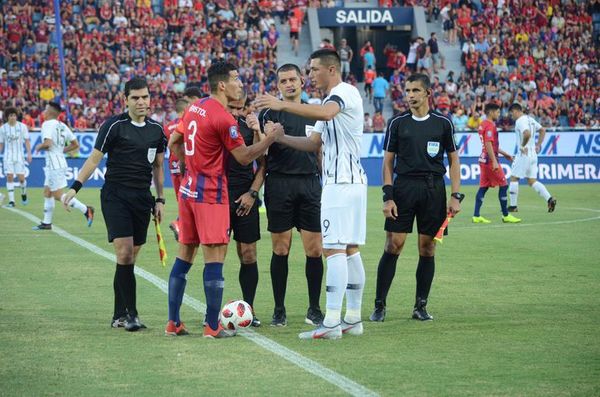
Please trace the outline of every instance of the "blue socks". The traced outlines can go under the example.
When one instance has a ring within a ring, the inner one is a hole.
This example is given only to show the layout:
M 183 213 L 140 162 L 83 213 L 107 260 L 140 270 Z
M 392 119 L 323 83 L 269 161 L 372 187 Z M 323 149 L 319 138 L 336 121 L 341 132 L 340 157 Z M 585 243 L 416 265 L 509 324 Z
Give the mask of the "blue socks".
M 475 203 L 474 216 L 479 218 L 480 214 L 480 210 L 483 203 L 484 197 L 488 189 L 487 187 L 480 187 L 476 195 Z
M 507 216 L 508 215 L 507 202 L 507 197 L 508 185 L 499 188 L 499 195 L 498 195 L 503 216 Z
M 180 307 L 181 307 L 184 295 L 186 283 L 186 276 L 192 265 L 192 264 L 185 261 L 179 258 L 176 258 L 169 277 L 168 296 L 169 316 L 169 320 L 175 321 L 176 325 L 180 325 Z
M 216 330 L 218 327 L 218 321 L 222 300 L 224 286 L 223 269 L 223 263 L 215 262 L 210 263 L 205 263 L 204 272 L 203 271 L 204 288 L 207 306 L 206 319 L 211 329 Z

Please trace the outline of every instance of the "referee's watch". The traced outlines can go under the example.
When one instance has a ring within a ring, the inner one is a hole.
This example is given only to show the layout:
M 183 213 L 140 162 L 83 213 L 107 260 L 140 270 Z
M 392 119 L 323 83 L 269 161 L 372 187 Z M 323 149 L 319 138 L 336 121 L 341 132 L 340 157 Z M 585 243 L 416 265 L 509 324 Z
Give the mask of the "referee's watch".
M 465 195 L 461 193 L 457 192 L 453 193 L 452 192 L 451 197 L 452 197 L 456 199 L 460 202 L 464 199 Z
M 258 197 L 258 192 L 252 189 L 248 189 L 250 190 L 248 192 L 253 199 L 257 199 Z
M 156 198 L 155 201 L 155 203 L 160 203 L 164 205 L 165 205 L 166 201 L 165 202 L 165 198 Z

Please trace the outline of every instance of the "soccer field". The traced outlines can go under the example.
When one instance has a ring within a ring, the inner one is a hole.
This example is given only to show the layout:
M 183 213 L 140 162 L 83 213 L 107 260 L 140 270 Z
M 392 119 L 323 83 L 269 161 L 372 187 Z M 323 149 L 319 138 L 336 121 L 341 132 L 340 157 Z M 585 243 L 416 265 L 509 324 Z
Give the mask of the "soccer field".
M 188 277 L 188 298 L 181 314 L 192 335 L 174 338 L 162 336 L 167 318 L 166 282 L 177 247 L 167 225 L 177 214 L 172 189 L 168 189 L 167 216 L 162 226 L 169 257 L 167 268 L 160 265 L 153 227 L 136 265 L 146 272 L 137 276 L 139 315 L 149 328 L 136 334 L 110 328 L 114 261 L 99 207 L 99 190 L 83 188 L 78 197 L 98 209 L 93 227 L 87 228 L 82 215 L 76 211 L 68 213 L 56 205 L 53 232 L 30 230 L 42 213 L 41 189 L 30 189 L 30 205 L 13 210 L 0 207 L 0 395 L 202 395 L 282 395 L 501 396 L 600 396 L 600 208 L 600 184 L 548 186 L 558 200 L 556 212 L 548 215 L 544 201 L 523 184 L 520 189 L 519 206 L 522 225 L 501 224 L 496 190 L 489 191 L 481 214 L 494 222 L 490 225 L 471 224 L 475 187 L 466 187 L 462 213 L 450 224 L 449 233 L 437 250 L 435 279 L 427 308 L 436 320 L 424 323 L 411 320 L 417 258 L 416 235 L 410 236 L 398 263 L 398 270 L 388 298 L 388 311 L 385 323 L 372 323 L 367 320 L 373 305 L 376 271 L 384 240 L 380 189 L 369 189 L 367 245 L 361 249 L 367 276 L 363 308 L 365 334 L 360 337 L 346 336 L 338 341 L 300 341 L 296 334 L 310 327 L 303 323 L 308 303 L 302 246 L 296 234 L 292 248 L 286 302 L 289 326 L 280 329 L 268 326 L 273 307 L 269 267 L 271 248 L 264 215 L 262 221 L 263 238 L 258 247 L 260 276 L 255 309 L 264 326 L 246 335 L 226 340 L 202 339 L 203 299 L 201 257 Z M 226 260 L 224 300 L 240 298 L 237 255 L 232 245 Z M 324 292 L 320 304 L 325 307 Z

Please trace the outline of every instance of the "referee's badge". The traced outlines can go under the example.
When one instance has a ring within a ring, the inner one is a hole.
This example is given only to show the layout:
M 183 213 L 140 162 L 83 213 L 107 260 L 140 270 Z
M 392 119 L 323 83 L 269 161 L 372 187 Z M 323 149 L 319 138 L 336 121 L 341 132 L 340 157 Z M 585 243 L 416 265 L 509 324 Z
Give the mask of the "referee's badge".
M 147 158 L 149 162 L 149 163 L 153 163 L 155 159 L 157 150 L 157 148 L 149 148 L 147 154 Z
M 237 126 L 231 126 L 229 129 L 230 137 L 233 139 L 237 139 L 238 137 L 238 133 Z
M 439 152 L 440 146 L 440 142 L 428 141 L 427 146 L 427 152 L 430 157 L 435 157 Z

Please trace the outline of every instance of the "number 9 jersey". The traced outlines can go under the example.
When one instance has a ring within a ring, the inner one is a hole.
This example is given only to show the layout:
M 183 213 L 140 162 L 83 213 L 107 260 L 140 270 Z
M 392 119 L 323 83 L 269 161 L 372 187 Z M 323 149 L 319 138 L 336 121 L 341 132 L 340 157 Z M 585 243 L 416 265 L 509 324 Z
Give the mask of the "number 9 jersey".
M 230 151 L 245 143 L 239 131 L 238 123 L 220 102 L 210 97 L 200 99 L 191 105 L 185 112 L 177 131 L 184 135 L 184 141 L 186 172 L 181 182 L 180 193 L 180 199 L 198 203 L 219 204 L 229 204 L 227 181 L 227 164 Z

